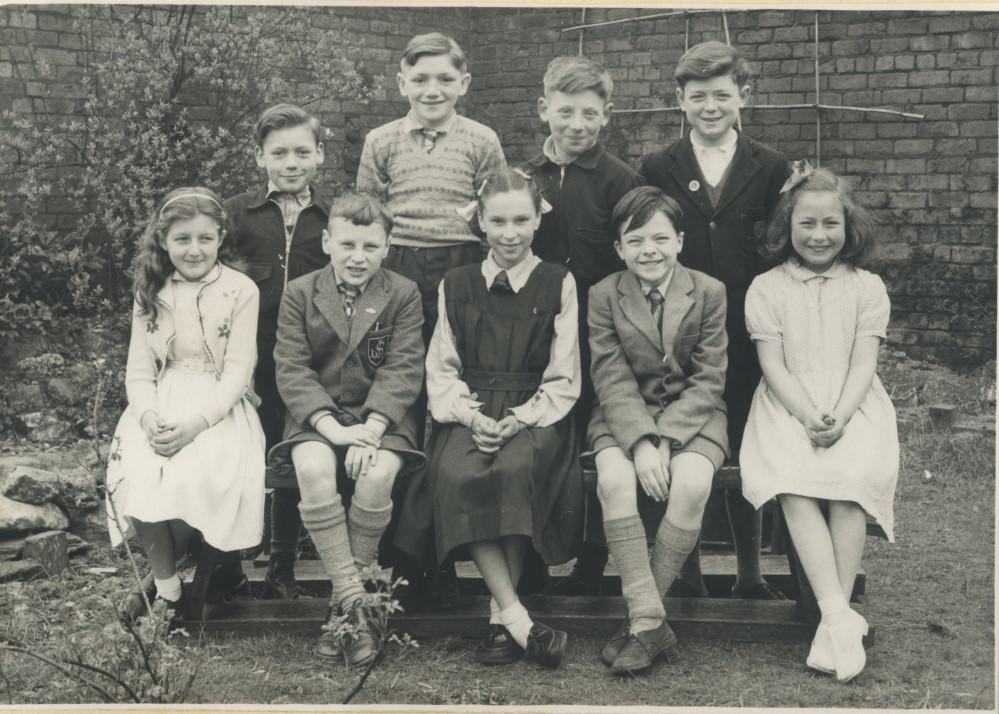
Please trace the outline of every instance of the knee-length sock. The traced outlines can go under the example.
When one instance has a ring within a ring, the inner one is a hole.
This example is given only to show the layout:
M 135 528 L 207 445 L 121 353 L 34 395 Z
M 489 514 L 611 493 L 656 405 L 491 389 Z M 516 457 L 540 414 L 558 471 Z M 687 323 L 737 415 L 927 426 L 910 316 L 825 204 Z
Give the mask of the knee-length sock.
M 307 506 L 303 503 L 298 504 L 303 523 L 307 528 L 332 584 L 334 602 L 345 610 L 364 594 L 364 588 L 359 577 L 351 552 L 346 517 L 339 495 L 327 502 Z
M 391 519 L 392 511 L 391 499 L 386 506 L 380 509 L 370 509 L 363 506 L 355 499 L 352 503 L 348 512 L 347 521 L 350 547 L 354 561 L 358 568 L 363 568 L 371 564 L 375 559 L 379 542 Z
M 630 630 L 633 634 L 658 627 L 662 624 L 665 614 L 661 596 L 656 590 L 656 584 L 651 571 L 644 527 L 638 514 L 627 517 L 604 521 L 604 529 L 607 545 L 620 576 L 622 592 L 627 604 Z
M 678 575 L 685 560 L 697 543 L 700 531 L 699 527 L 689 530 L 680 528 L 669 521 L 668 517 L 664 517 L 657 532 L 651 558 L 651 570 L 659 596 L 663 597 Z

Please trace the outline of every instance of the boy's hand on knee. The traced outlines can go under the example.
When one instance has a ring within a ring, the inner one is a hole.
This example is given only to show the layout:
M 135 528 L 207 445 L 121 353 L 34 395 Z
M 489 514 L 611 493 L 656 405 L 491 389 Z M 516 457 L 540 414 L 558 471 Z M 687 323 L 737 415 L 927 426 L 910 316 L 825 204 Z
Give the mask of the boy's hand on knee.
M 668 466 L 665 470 L 660 449 L 647 438 L 639 441 L 633 451 L 636 474 L 640 484 L 647 495 L 657 502 L 665 502 L 669 492 L 668 477 Z
M 347 427 L 340 424 L 333 419 L 327 419 L 320 422 L 319 433 L 336 446 L 370 446 L 377 447 L 380 443 L 379 437 L 365 425 L 361 424 Z
M 348 450 L 345 459 L 345 463 L 348 476 L 355 481 L 359 478 L 367 474 L 370 468 L 376 464 L 378 459 L 378 447 L 367 445 L 351 445 Z

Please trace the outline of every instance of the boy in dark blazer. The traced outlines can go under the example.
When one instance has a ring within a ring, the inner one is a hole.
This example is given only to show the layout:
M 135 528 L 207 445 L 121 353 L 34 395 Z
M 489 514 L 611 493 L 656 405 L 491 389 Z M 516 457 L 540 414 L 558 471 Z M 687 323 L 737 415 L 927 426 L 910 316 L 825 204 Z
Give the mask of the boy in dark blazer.
M 588 442 L 594 452 L 606 542 L 619 572 L 629 617 L 600 654 L 615 675 L 643 670 L 677 641 L 666 620 L 663 597 L 696 543 L 714 475 L 729 453 L 723 394 L 726 367 L 725 288 L 719 281 L 676 262 L 685 238 L 677 229 L 682 215 L 678 204 L 654 187 L 644 186 L 626 193 L 614 208 L 611 220 L 619 237 L 614 246 L 628 269 L 604 279 L 590 289 L 588 316 L 593 378 L 597 399 L 588 429 Z M 646 532 L 638 511 L 639 498 L 669 503 L 657 530 L 651 556 L 647 552 Z
M 323 234 L 323 250 L 330 255 L 330 265 L 289 283 L 281 303 L 275 352 L 278 389 L 287 408 L 283 441 L 270 451 L 273 461 L 293 464 L 301 493 L 300 514 L 332 582 L 331 627 L 321 635 L 317 653 L 325 658 L 343 655 L 349 666 L 363 666 L 377 655 L 376 643 L 358 606 L 365 591 L 358 570 L 374 562 L 379 540 L 392 515 L 392 485 L 404 466 L 421 463 L 414 406 L 424 375 L 423 317 L 420 295 L 414 282 L 380 267 L 388 251 L 392 217 L 381 202 L 369 194 L 348 194 L 339 198 L 331 209 L 328 229 Z M 346 642 L 339 641 L 332 628 L 338 611 L 351 617 L 356 633 Z M 352 493 L 349 512 L 345 511 L 341 496 Z
M 256 164 L 266 172 L 267 183 L 231 197 L 223 203 L 227 219 L 227 241 L 245 264 L 245 271 L 261 291 L 257 335 L 258 360 L 254 374 L 254 388 L 261 400 L 258 410 L 268 449 L 282 439 L 285 410 L 276 385 L 274 354 L 279 304 L 288 282 L 326 265 L 329 257 L 322 251 L 322 234 L 328 222 L 330 199 L 316 181 L 324 156 L 318 119 L 299 107 L 289 104 L 279 104 L 263 110 L 254 130 Z M 298 597 L 298 588 L 294 575 L 294 565 L 301 527 L 297 506 L 299 495 L 294 489 L 276 489 L 270 496 L 270 557 L 264 585 L 270 597 L 281 599 Z M 232 567 L 239 568 L 238 557 Z
M 678 202 L 684 214 L 679 227 L 686 235 L 679 262 L 721 280 L 728 294 L 727 328 L 729 340 L 725 401 L 728 412 L 729 439 L 733 454 L 738 454 L 754 390 L 762 377 L 755 350 L 746 330 L 744 315 L 745 295 L 750 282 L 767 268 L 761 255 L 765 227 L 776 206 L 780 189 L 791 172 L 786 157 L 738 131 L 740 109 L 749 97 L 749 66 L 734 48 L 719 42 L 704 42 L 686 52 L 675 67 L 676 96 L 691 128 L 687 136 L 662 150 L 645 156 L 640 171 L 647 183 L 658 188 Z M 736 548 L 738 573 L 732 596 L 761 599 L 782 599 L 781 595 L 762 578 L 759 566 L 761 517 L 737 490 L 727 490 L 726 499 Z M 685 581 L 704 592 L 696 552 L 685 570 Z

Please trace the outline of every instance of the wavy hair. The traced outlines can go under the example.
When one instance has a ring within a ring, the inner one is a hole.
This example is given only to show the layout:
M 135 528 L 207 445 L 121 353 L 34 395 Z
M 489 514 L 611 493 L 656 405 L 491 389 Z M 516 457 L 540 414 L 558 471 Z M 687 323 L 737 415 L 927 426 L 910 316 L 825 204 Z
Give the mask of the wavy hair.
M 838 258 L 855 267 L 864 267 L 868 264 L 874 249 L 878 224 L 866 209 L 856 201 L 852 184 L 846 179 L 838 176 L 827 169 L 821 168 L 815 170 L 802 181 L 781 195 L 774 214 L 767 228 L 767 238 L 763 254 L 775 263 L 783 262 L 792 256 L 796 256 L 791 240 L 791 219 L 793 210 L 801 193 L 807 191 L 827 191 L 836 193 L 843 208 L 845 225 L 845 244 Z
M 158 204 L 148 220 L 145 230 L 139 240 L 139 246 L 134 261 L 133 295 L 139 306 L 139 315 L 149 315 L 154 321 L 158 314 L 156 298 L 174 269 L 167 252 L 161 245 L 169 230 L 175 222 L 194 218 L 199 215 L 206 215 L 218 224 L 220 239 L 224 237 L 225 223 L 225 214 L 218 196 L 209 189 L 201 187 L 182 187 L 169 192 Z

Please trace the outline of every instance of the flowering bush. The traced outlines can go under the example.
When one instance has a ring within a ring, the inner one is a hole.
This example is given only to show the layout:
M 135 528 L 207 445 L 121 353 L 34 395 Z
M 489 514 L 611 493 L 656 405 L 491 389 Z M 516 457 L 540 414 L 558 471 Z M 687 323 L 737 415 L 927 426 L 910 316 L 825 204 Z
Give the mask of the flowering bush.
M 0 296 L 0 339 L 47 326 L 54 312 L 67 311 L 88 314 L 111 307 L 120 308 L 128 298 L 129 270 L 137 238 L 156 200 L 176 185 L 207 185 L 228 196 L 260 181 L 250 156 L 253 123 L 264 106 L 286 100 L 308 107 L 321 98 L 366 100 L 372 78 L 361 76 L 352 58 L 356 48 L 341 31 L 312 29 L 309 9 L 223 6 L 147 6 L 79 5 L 75 27 L 83 40 L 86 59 L 76 119 L 64 121 L 7 113 L 2 120 L 9 127 L 4 142 L 13 159 L 4 178 L 11 187 L 0 214 Z M 71 226 L 52 225 L 44 219 L 55 212 L 67 215 Z M 51 76 L 52 68 L 38 57 L 32 64 L 39 77 Z

